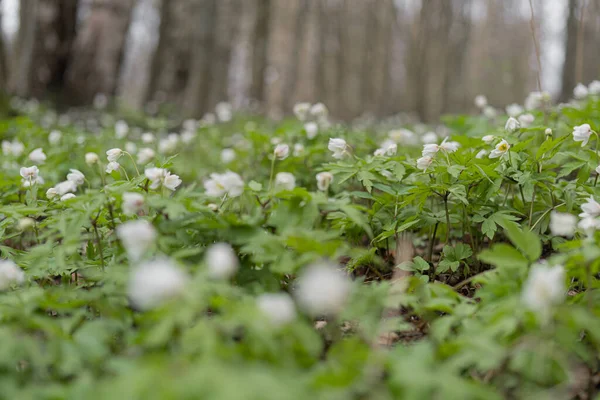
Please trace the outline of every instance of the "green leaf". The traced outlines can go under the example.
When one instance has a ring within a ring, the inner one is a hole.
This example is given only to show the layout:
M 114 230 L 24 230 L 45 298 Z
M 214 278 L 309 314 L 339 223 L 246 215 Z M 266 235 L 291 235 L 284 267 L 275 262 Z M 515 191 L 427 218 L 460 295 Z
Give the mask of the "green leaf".
M 522 230 L 516 225 L 506 225 L 505 231 L 508 237 L 515 247 L 516 247 L 526 256 L 529 261 L 534 261 L 538 260 L 542 252 L 542 246 L 539 237 L 533 232 L 529 230 Z
M 485 249 L 478 255 L 478 259 L 488 264 L 495 266 L 499 268 L 512 266 L 525 267 L 528 265 L 528 261 L 520 252 L 510 245 L 501 243 L 495 245 L 490 249 Z

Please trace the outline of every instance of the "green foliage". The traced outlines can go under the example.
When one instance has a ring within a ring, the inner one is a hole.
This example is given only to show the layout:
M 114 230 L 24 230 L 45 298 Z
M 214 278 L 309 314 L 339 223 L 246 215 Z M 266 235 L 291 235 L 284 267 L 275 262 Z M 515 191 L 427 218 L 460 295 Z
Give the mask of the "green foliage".
M 140 129 L 155 131 L 158 142 L 142 142 L 141 131 L 131 129 L 127 137 L 116 138 L 113 115 L 93 115 L 98 129 L 86 129 L 87 115 L 64 126 L 41 124 L 51 112 L 43 109 L 0 121 L 0 134 L 6 142 L 0 181 L 0 253 L 23 269 L 25 280 L 1 287 L 6 277 L 0 274 L 0 394 L 2 398 L 162 399 L 166 398 L 249 399 L 416 399 L 587 398 L 594 396 L 600 346 L 600 308 L 599 304 L 600 238 L 595 229 L 574 228 L 565 238 L 553 233 L 554 212 L 576 214 L 591 195 L 598 198 L 596 134 L 586 147 L 572 140 L 572 127 L 586 123 L 600 127 L 600 100 L 593 98 L 576 106 L 534 111 L 534 126 L 505 133 L 501 122 L 478 116 L 449 116 L 444 120 L 455 150 L 438 149 L 426 170 L 416 166 L 423 150 L 417 136 L 385 132 L 382 127 L 353 128 L 321 122 L 319 135 L 309 139 L 299 121 L 272 122 L 240 116 L 228 123 L 204 124 L 181 135 L 170 151 L 166 129 L 179 130 L 177 122 L 139 117 Z M 150 309 L 136 307 L 128 290 L 137 264 L 116 232 L 123 223 L 146 220 L 158 234 L 142 258 L 170 260 L 187 275 L 183 290 Z M 345 305 L 338 314 L 311 317 L 297 300 L 297 280 L 311 263 L 333 262 L 353 280 Z M 564 266 L 562 298 L 536 308 L 526 299 L 529 293 L 546 300 L 545 286 L 533 291 L 529 277 L 543 264 Z M 237 274 L 228 280 L 211 279 L 205 257 L 210 244 L 229 242 L 240 262 Z M 282 325 L 273 324 L 259 302 L 262 294 L 290 292 L 298 315 Z M 212 173 L 236 172 L 245 183 L 240 195 L 213 195 L 205 187 Z M 147 164 L 123 154 L 120 169 L 106 174 L 106 150 L 119 147 L 135 153 L 130 143 L 157 151 Z M 46 191 L 63 181 L 72 168 L 86 175 L 72 199 L 47 198 Z M 33 165 L 28 156 L 33 149 L 42 148 L 48 157 L 38 168 L 44 181 L 24 188 L 19 168 Z M 184 181 L 176 190 L 152 186 L 143 169 L 152 167 L 166 168 Z M 341 159 L 332 158 L 328 138 L 344 138 L 349 145 Z M 499 158 L 478 157 L 505 139 L 512 147 Z M 127 192 L 143 195 L 143 206 L 135 212 L 126 212 Z M 375 143 L 397 141 L 398 152 L 374 156 Z M 290 145 L 289 157 L 271 161 L 275 141 Z M 295 177 L 294 187 L 282 187 L 276 176 L 285 171 Z M 320 171 L 333 173 L 333 182 L 326 188 L 315 177 Z M 85 163 L 88 151 L 100 154 L 100 163 Z M 63 137 L 49 143 L 49 131 L 60 128 Z M 232 149 L 236 158 L 222 161 L 221 150 Z M 14 140 L 25 144 L 21 153 L 8 149 Z M 495 137 L 489 145 L 480 139 L 488 134 Z M 548 126 L 554 135 L 543 134 Z

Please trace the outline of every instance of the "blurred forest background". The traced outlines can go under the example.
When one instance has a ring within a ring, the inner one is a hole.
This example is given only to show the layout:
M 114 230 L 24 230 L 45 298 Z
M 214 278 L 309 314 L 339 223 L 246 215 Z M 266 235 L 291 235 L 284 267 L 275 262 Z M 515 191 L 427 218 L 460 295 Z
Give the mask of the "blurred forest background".
M 577 82 L 587 83 L 600 77 L 600 0 L 533 0 L 534 20 L 527 0 L 0 0 L 4 33 L 0 61 L 0 87 L 10 94 L 70 106 L 90 105 L 99 94 L 119 99 L 119 104 L 130 109 L 154 112 L 162 108 L 198 118 L 224 100 L 235 108 L 260 111 L 277 118 L 289 112 L 297 101 L 324 102 L 335 118 L 350 119 L 367 114 L 378 117 L 409 111 L 425 121 L 434 121 L 443 113 L 473 111 L 473 97 L 484 93 L 491 104 L 500 108 L 512 102 L 522 103 L 529 91 L 542 89 L 550 92 L 559 100 L 569 99 Z M 537 52 L 541 62 L 539 84 Z

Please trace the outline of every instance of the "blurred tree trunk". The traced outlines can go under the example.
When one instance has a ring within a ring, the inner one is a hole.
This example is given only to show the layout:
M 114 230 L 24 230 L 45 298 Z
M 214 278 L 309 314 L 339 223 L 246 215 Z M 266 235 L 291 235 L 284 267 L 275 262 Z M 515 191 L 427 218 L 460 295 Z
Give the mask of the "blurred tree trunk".
M 100 93 L 111 96 L 115 93 L 116 88 L 123 58 L 123 52 L 132 11 L 135 0 L 93 0 L 91 7 L 76 36 L 70 64 L 67 73 L 67 89 L 75 103 L 90 103 L 96 94 Z
M 569 0 L 568 5 L 569 12 L 566 17 L 567 19 L 565 41 L 565 59 L 562 71 L 562 84 L 560 98 L 561 101 L 568 101 L 572 96 L 575 85 L 576 74 L 577 42 L 579 27 L 577 11 L 578 9 L 578 0 Z
M 185 94 L 185 99 L 184 108 L 187 115 L 194 116 L 202 115 L 208 108 L 208 94 L 210 90 L 211 68 L 211 63 L 214 50 L 214 39 L 216 19 L 214 16 L 217 8 L 217 0 L 200 0 L 197 4 L 194 13 L 198 17 L 194 31 L 193 38 L 193 48 L 191 62 L 191 70 L 194 71 L 190 78 Z
M 210 4 L 215 1 L 197 0 L 162 0 L 161 15 L 158 44 L 153 57 L 150 81 L 148 91 L 148 99 L 160 103 L 166 102 L 181 106 L 185 101 L 185 92 L 190 81 L 197 72 L 193 70 L 193 55 L 197 46 L 202 46 L 203 42 L 198 37 L 199 33 L 206 29 L 205 21 L 210 12 Z
M 363 95 L 365 107 L 364 110 L 375 115 L 382 115 L 386 104 L 385 96 L 386 90 L 385 86 L 388 81 L 388 77 L 389 71 L 388 67 L 391 58 L 392 44 L 392 32 L 396 17 L 395 12 L 395 7 L 392 0 L 377 0 L 371 2 L 368 12 L 369 24 L 367 43 L 367 52 L 368 68 L 365 72 L 363 80 Z
M 250 90 L 250 98 L 253 100 L 264 101 L 265 79 L 267 64 L 267 60 L 269 41 L 268 42 L 271 23 L 270 14 L 271 6 L 271 0 L 256 0 L 255 11 L 255 22 L 252 40 L 253 44 L 252 53 L 252 76 Z
M 343 23 L 342 15 L 343 5 L 340 1 L 330 0 L 322 0 L 320 3 L 320 25 L 322 30 L 319 53 L 321 56 L 319 62 L 320 66 L 319 70 L 318 93 L 319 100 L 325 103 L 328 107 L 333 115 L 339 116 L 342 110 L 339 90 L 342 84 L 342 74 L 340 73 L 342 65 L 341 50 L 341 34 Z
M 343 102 L 343 112 L 339 114 L 344 118 L 351 118 L 359 116 L 363 111 L 364 101 L 362 89 L 362 82 L 366 75 L 369 60 L 366 55 L 369 44 L 367 41 L 368 25 L 366 16 L 368 15 L 370 5 L 368 1 L 364 1 L 358 2 L 350 0 L 345 0 L 343 7 L 344 28 L 341 40 L 341 52 L 342 60 L 340 73 L 343 77 L 343 83 L 339 89 L 338 101 Z
M 299 21 L 297 29 L 296 56 L 295 64 L 297 65 L 293 87 L 290 91 L 291 95 L 287 104 L 287 108 L 291 109 L 295 103 L 302 101 L 314 102 L 318 100 L 316 94 L 316 89 L 320 47 L 319 44 L 320 39 L 319 6 L 318 1 L 310 0 L 304 0 L 302 5 L 303 9 L 298 15 Z
M 7 51 L 4 40 L 4 35 L 0 35 L 0 92 L 6 92 L 8 88 L 7 87 L 7 78 L 8 74 L 7 67 Z M 0 32 L 4 31 L 3 30 L 2 19 L 2 12 L 0 11 Z M 2 0 L 0 0 L 0 10 L 2 9 Z
M 216 13 L 211 17 L 215 19 L 213 37 L 212 54 L 211 63 L 210 88 L 207 103 L 208 108 L 211 109 L 218 103 L 224 101 L 229 101 L 229 78 L 231 58 L 234 45 L 234 41 L 238 29 L 239 11 L 242 7 L 242 0 L 218 0 L 216 6 Z
M 12 69 L 14 73 L 11 79 L 11 91 L 20 96 L 27 97 L 42 97 L 48 90 L 58 92 L 64 87 L 65 73 L 68 67 L 69 59 L 76 31 L 77 0 L 21 0 L 19 18 L 20 26 L 15 45 L 15 55 Z
M 287 92 L 294 77 L 294 68 L 296 36 L 298 19 L 297 16 L 301 9 L 301 0 L 286 0 L 285 2 L 277 1 L 271 3 L 271 28 L 269 34 L 269 45 L 267 55 L 268 70 L 266 80 L 265 97 L 267 114 L 274 118 L 281 118 L 286 111 L 285 106 L 288 94 Z

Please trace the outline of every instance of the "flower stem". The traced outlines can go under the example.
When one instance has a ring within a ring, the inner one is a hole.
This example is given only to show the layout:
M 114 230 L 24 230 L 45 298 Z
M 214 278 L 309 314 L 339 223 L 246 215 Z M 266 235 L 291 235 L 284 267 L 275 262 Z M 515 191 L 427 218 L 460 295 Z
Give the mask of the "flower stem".
M 276 157 L 273 153 L 273 157 L 271 165 L 269 183 L 269 193 L 271 192 L 273 183 L 274 174 L 275 168 Z
M 136 171 L 138 177 L 141 176 L 139 171 L 137 167 L 137 165 L 133 157 L 130 153 L 125 151 L 124 153 L 128 155 L 132 162 Z

